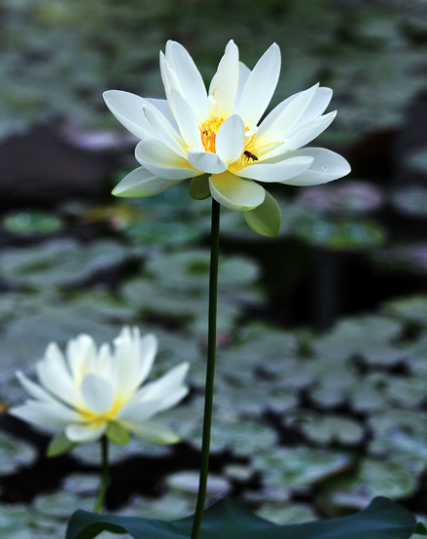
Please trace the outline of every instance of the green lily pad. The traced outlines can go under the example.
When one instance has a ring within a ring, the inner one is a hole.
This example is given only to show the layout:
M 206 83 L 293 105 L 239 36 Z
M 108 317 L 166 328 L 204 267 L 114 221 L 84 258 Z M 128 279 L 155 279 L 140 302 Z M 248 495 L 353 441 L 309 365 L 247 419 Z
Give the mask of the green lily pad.
M 26 212 L 10 213 L 5 216 L 2 221 L 2 226 L 7 230 L 13 233 L 25 236 L 32 235 L 48 235 L 60 231 L 64 226 L 64 224 L 60 218 L 48 213 L 38 211 Z
M 273 452 L 268 452 L 260 453 L 254 457 L 254 461 L 256 468 L 262 470 L 265 475 L 264 482 L 270 486 L 303 487 L 311 486 L 318 483 L 333 475 L 347 470 L 352 463 L 349 457 L 341 453 L 303 447 L 297 447 L 293 448 L 283 448 L 277 449 Z
M 299 424 L 302 432 L 311 439 L 316 442 L 325 444 L 326 443 L 337 442 L 346 445 L 350 445 L 360 443 L 364 436 L 364 430 L 362 426 L 354 420 L 334 415 L 323 417 L 318 417 L 312 414 L 307 414 L 297 413 L 292 415 L 288 415 L 286 419 L 286 424 Z
M 285 536 L 291 539 L 311 539 L 343 536 L 349 539 L 359 539 L 362 534 L 374 539 L 408 539 L 417 528 L 416 520 L 407 510 L 385 498 L 377 498 L 364 511 L 347 517 L 317 522 L 280 526 L 257 517 L 231 499 L 224 498 L 205 510 L 201 528 L 201 537 L 205 539 L 213 539 L 220 536 L 226 539 L 234 537 L 249 537 L 267 539 L 273 539 Z M 104 530 L 116 533 L 128 533 L 135 539 L 140 539 L 148 537 L 152 539 L 189 537 L 191 532 L 193 517 L 171 522 L 130 517 L 113 516 L 77 511 L 70 520 L 65 539 L 92 539 Z

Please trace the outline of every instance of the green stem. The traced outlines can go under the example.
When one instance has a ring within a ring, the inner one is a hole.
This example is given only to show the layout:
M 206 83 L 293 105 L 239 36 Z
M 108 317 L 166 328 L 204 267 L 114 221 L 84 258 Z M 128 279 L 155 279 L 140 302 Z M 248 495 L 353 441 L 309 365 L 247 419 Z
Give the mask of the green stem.
M 220 204 L 212 198 L 211 237 L 210 270 L 209 281 L 209 300 L 208 323 L 207 366 L 206 374 L 205 397 L 201 459 L 199 487 L 196 507 L 191 537 L 191 539 L 198 539 L 202 522 L 206 493 L 208 473 L 212 416 L 216 347 L 217 300 L 218 269 L 219 251 L 220 215 Z
M 105 435 L 101 439 L 101 447 L 102 469 L 101 482 L 98 496 L 95 505 L 94 511 L 97 513 L 101 513 L 102 509 L 103 509 L 105 496 L 108 484 L 109 474 L 108 449 L 108 439 Z

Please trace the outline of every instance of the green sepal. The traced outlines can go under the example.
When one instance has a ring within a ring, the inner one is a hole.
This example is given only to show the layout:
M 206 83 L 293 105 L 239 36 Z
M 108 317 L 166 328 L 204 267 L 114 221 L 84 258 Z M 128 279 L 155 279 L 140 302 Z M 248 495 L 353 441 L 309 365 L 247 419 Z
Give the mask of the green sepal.
M 52 439 L 47 449 L 46 454 L 47 457 L 55 457 L 67 452 L 75 447 L 78 443 L 70 441 L 65 435 L 64 432 L 61 432 Z
M 278 525 L 260 518 L 232 499 L 226 498 L 220 500 L 205 510 L 201 527 L 200 539 L 234 539 L 243 537 L 253 539 L 334 539 L 338 538 L 357 539 L 364 537 L 371 539 L 409 539 L 418 527 L 413 515 L 403 507 L 384 497 L 378 497 L 373 500 L 367 508 L 360 512 L 349 516 L 327 520 L 287 525 Z M 193 516 L 173 521 L 97 514 L 79 510 L 72 515 L 67 528 L 66 539 L 92 539 L 104 531 L 121 534 L 128 533 L 133 539 L 180 539 L 190 536 L 193 523 Z
M 120 445 L 124 445 L 128 444 L 130 440 L 130 436 L 129 431 L 122 426 L 118 423 L 114 422 L 109 422 L 107 426 L 106 433 L 107 438 L 113 443 Z
M 259 206 L 251 210 L 243 212 L 243 215 L 250 228 L 260 235 L 271 237 L 277 237 L 279 233 L 281 224 L 281 210 L 276 200 L 266 191 L 265 201 Z
M 420 535 L 427 535 L 427 529 L 426 525 L 422 522 L 418 522 L 415 529 L 414 533 Z
M 193 177 L 191 181 L 189 193 L 192 198 L 198 200 L 202 200 L 207 198 L 211 196 L 209 185 L 209 177 L 206 173 L 204 175 Z

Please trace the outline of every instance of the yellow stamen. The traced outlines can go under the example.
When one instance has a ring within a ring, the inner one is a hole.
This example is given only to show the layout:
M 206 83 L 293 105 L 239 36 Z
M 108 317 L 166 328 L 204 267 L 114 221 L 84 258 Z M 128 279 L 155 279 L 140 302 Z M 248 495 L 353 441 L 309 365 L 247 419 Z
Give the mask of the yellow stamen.
M 102 414 L 98 414 L 93 412 L 87 408 L 77 411 L 87 422 L 92 422 L 101 423 L 110 421 L 114 419 L 119 411 L 124 404 L 118 400 L 115 401 L 111 409 L 106 413 Z
M 199 127 L 203 146 L 205 150 L 216 154 L 215 143 L 216 135 L 221 125 L 224 123 L 225 119 L 221 117 L 213 117 L 203 122 Z

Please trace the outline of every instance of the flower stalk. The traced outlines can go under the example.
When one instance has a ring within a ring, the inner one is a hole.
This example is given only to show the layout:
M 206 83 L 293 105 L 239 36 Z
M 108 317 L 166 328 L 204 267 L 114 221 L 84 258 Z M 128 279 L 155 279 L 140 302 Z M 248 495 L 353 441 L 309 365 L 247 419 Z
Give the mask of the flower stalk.
M 109 461 L 108 457 L 109 451 L 109 445 L 107 436 L 102 436 L 100 441 L 101 447 L 101 454 L 102 466 L 101 479 L 99 491 L 98 496 L 95 503 L 94 512 L 101 513 L 104 506 L 104 502 L 109 478 Z
M 209 279 L 208 333 L 207 356 L 207 362 L 203 427 L 201 463 L 198 495 L 192 531 L 191 539 L 198 539 L 200 533 L 206 496 L 208 474 L 213 402 L 214 380 L 216 352 L 217 299 L 218 281 L 219 245 L 220 225 L 220 204 L 212 198 L 211 235 L 210 268 Z

